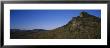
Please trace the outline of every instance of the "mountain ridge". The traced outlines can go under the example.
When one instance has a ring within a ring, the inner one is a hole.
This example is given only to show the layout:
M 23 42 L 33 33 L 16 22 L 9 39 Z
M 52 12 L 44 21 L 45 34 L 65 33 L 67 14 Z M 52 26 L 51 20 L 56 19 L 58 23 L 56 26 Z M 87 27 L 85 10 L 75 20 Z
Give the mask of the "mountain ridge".
M 40 38 L 52 38 L 56 39 L 54 38 L 63 39 L 68 39 L 66 38 L 73 39 L 100 39 L 101 37 L 101 19 L 95 16 L 91 15 L 86 12 L 81 12 L 80 15 L 81 16 L 73 17 L 73 19 L 69 21 L 66 25 L 62 26 L 50 31 L 49 33 L 45 33 L 45 37 L 43 33 L 43 36 L 42 34 Z
M 52 30 L 47 31 L 49 32 L 44 32 L 37 34 L 38 33 L 32 34 L 31 33 L 31 38 L 29 35 L 30 38 L 41 39 L 100 39 L 101 37 L 101 19 L 93 15 L 89 14 L 86 12 L 82 12 L 81 11 L 80 16 L 74 17 L 65 25 Z

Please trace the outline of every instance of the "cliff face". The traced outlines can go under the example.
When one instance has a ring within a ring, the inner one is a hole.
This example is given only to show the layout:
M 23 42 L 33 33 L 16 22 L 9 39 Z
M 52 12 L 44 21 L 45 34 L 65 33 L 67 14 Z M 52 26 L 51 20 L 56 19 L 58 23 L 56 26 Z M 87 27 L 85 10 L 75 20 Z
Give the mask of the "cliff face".
M 81 12 L 80 15 L 81 16 L 73 17 L 73 19 L 71 20 L 65 25 L 61 27 L 60 27 L 48 32 L 49 33 L 45 33 L 46 36 L 43 35 L 45 34 L 41 35 L 42 37 L 39 38 L 53 38 L 58 39 L 56 38 L 62 39 L 60 38 L 67 39 L 100 39 L 101 37 L 101 19 L 95 16 L 91 15 L 86 12 Z

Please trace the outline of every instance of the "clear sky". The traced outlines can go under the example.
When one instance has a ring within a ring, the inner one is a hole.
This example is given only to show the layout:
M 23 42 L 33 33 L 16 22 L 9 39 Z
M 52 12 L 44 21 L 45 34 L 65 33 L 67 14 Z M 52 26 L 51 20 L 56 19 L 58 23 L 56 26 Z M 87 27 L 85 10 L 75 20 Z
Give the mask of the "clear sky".
M 68 23 L 72 18 L 73 17 L 81 15 L 80 14 L 80 12 L 84 11 L 90 13 L 88 14 L 94 15 L 100 17 L 101 15 L 101 10 L 10 10 L 10 28 L 13 29 L 20 29 L 25 30 L 40 29 L 44 29 L 49 30 L 54 29 L 58 27 L 60 27 Z

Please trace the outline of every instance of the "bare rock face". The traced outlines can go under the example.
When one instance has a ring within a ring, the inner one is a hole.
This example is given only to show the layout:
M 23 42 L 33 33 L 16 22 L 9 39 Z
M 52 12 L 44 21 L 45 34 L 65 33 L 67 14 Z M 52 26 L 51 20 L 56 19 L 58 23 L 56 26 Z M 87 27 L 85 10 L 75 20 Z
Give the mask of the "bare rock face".
M 80 13 L 80 17 L 86 17 L 90 15 L 88 13 L 83 11 L 83 12 Z

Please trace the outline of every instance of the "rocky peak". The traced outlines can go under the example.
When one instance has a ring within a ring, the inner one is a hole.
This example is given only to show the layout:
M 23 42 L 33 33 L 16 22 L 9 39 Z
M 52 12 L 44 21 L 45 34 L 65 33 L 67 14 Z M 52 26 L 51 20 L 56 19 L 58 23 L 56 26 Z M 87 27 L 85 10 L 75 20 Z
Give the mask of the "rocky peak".
M 90 15 L 88 13 L 83 11 L 83 12 L 80 13 L 80 17 L 85 17 Z

